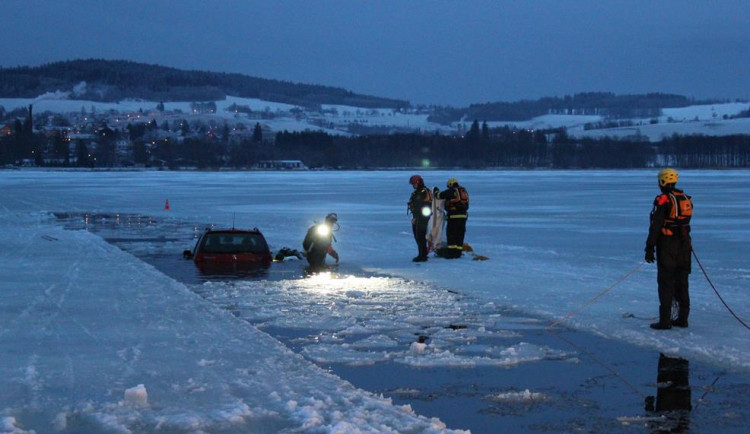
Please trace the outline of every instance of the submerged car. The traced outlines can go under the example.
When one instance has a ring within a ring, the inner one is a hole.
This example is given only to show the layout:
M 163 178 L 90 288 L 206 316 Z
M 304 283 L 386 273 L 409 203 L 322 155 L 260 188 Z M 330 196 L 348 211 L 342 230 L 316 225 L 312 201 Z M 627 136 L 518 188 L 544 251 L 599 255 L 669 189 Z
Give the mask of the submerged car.
M 272 261 L 271 253 L 265 238 L 258 229 L 249 230 L 229 229 L 208 229 L 200 236 L 193 250 L 185 250 L 182 255 L 188 259 L 192 259 L 202 272 L 229 272 L 255 270 L 269 267 Z

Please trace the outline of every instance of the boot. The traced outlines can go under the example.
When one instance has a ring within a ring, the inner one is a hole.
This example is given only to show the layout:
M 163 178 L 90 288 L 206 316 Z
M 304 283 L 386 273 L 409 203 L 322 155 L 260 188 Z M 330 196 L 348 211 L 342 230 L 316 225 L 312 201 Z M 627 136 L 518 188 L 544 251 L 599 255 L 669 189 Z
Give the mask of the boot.
M 649 325 L 653 329 L 662 330 L 671 329 L 672 327 L 670 316 L 671 316 L 671 306 L 663 307 L 659 306 L 659 322 L 653 323 Z
M 415 257 L 411 260 L 414 262 L 424 262 L 428 260 L 428 259 L 426 255 L 424 256 L 420 255 Z
M 687 328 L 688 324 L 689 308 L 680 308 L 679 310 L 677 319 L 671 322 L 672 326 L 683 328 Z

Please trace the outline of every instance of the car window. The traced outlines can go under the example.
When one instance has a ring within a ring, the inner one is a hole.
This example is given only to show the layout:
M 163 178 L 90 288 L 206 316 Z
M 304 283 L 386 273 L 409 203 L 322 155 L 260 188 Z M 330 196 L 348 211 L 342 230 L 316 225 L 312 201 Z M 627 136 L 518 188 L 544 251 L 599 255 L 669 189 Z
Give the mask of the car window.
M 206 234 L 206 239 L 202 250 L 207 253 L 241 253 L 245 252 L 258 253 L 265 253 L 268 249 L 267 245 L 262 235 L 254 233 L 214 233 Z

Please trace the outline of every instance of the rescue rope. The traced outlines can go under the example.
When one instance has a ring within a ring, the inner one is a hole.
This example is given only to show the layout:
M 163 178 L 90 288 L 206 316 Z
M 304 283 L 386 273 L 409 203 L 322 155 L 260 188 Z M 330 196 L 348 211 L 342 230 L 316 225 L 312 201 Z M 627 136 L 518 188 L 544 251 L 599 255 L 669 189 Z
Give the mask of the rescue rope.
M 713 290 L 719 299 L 732 316 L 741 324 L 746 328 L 750 330 L 750 326 L 737 316 L 734 312 L 724 300 L 710 279 L 706 271 L 697 256 L 694 249 L 692 249 L 692 253 L 698 265 L 710 286 Z
M 593 354 L 587 351 L 570 340 L 564 337 L 555 331 L 551 330 L 547 327 L 546 331 L 565 342 L 579 352 L 586 355 L 588 357 L 594 362 L 609 372 L 627 386 L 634 392 L 644 398 L 647 396 L 638 389 L 638 388 L 628 381 L 616 371 L 603 362 L 594 357 Z
M 654 320 L 658 320 L 658 316 L 647 317 L 639 316 L 636 315 L 630 312 L 622 314 L 623 319 L 624 318 L 632 318 L 640 320 L 646 320 L 650 321 Z
M 566 320 L 578 313 L 582 311 L 587 307 L 595 302 L 596 300 L 612 290 L 627 279 L 634 273 L 642 267 L 645 261 L 640 263 L 612 285 L 592 298 L 586 303 L 578 309 L 571 312 L 563 318 L 554 322 L 544 330 L 562 340 L 581 353 L 584 354 L 594 362 L 609 372 L 638 395 L 644 398 L 647 396 L 616 371 L 603 362 L 599 360 L 590 353 L 573 342 L 552 330 L 556 326 L 561 322 Z
M 720 372 L 715 379 L 709 386 L 705 387 L 705 391 L 701 397 L 697 400 L 696 404 L 693 408 L 693 411 L 697 410 L 701 403 L 703 403 L 705 398 L 708 394 L 714 390 L 714 386 L 723 375 L 725 375 L 725 372 Z
M 592 304 L 599 298 L 612 290 L 617 286 L 626 280 L 634 273 L 642 267 L 645 262 L 646 261 L 639 263 L 636 267 L 631 270 L 624 276 L 609 287 L 591 299 L 577 310 L 572 311 L 567 315 L 563 318 L 554 322 L 549 326 L 547 327 L 547 331 L 553 328 L 561 322 L 566 320 L 575 315 L 579 313 Z

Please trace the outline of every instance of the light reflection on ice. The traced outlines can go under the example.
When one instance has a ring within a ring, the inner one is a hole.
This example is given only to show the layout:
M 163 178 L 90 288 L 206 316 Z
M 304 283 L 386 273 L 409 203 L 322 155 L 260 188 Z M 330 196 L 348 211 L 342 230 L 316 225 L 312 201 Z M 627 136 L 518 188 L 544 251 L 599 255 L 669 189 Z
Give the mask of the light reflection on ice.
M 518 402 L 541 401 L 548 401 L 552 398 L 542 393 L 532 392 L 528 389 L 521 391 L 514 391 L 496 394 L 488 396 L 485 399 L 496 402 Z
M 490 303 L 425 283 L 389 277 L 372 277 L 344 276 L 328 272 L 296 280 L 262 281 L 207 282 L 196 287 L 201 295 L 261 328 L 273 329 L 275 335 L 298 330 L 290 341 L 303 355 L 319 364 L 341 364 L 356 366 L 390 362 L 419 367 L 441 367 L 460 368 L 480 366 L 512 367 L 521 363 L 545 360 L 562 360 L 574 357 L 572 352 L 517 341 L 522 337 L 519 330 L 541 329 L 545 326 L 539 320 L 501 311 Z

